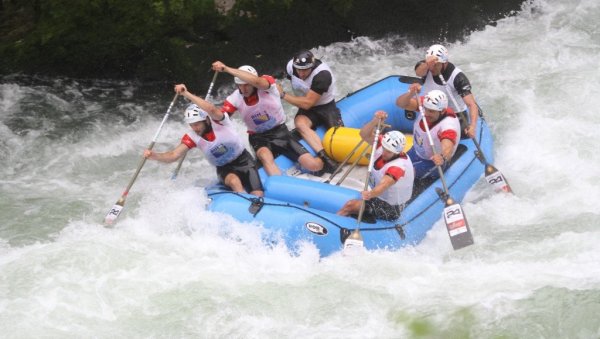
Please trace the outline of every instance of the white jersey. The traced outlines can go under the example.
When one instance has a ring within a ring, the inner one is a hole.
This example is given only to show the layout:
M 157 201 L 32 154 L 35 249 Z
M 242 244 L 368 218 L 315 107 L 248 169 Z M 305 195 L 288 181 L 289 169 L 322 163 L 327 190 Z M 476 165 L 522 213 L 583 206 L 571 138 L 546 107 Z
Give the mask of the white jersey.
M 267 78 L 271 84 L 270 88 L 266 90 L 257 89 L 258 102 L 250 106 L 246 103 L 242 94 L 237 90 L 227 97 L 226 101 L 235 109 L 239 111 L 242 119 L 251 133 L 261 133 L 269 130 L 284 123 L 286 119 L 285 113 L 280 98 L 280 94 L 276 86 Z M 229 113 L 229 105 L 227 109 Z
M 423 85 L 423 93 L 427 94 L 428 93 L 433 90 L 439 90 L 446 94 L 451 93 L 455 100 L 452 100 L 452 98 L 448 98 L 448 107 L 452 108 L 453 112 L 461 112 L 466 111 L 467 107 L 462 98 L 454 87 L 454 80 L 457 75 L 463 71 L 456 66 L 449 78 L 445 80 L 450 90 L 451 91 L 446 90 L 446 87 L 442 85 L 438 85 L 434 80 L 431 72 L 428 71 Z M 454 102 L 459 106 L 460 107 L 455 107 Z
M 369 183 L 372 188 L 379 184 L 390 167 L 398 167 L 404 171 L 404 175 L 398 179 L 395 183 L 382 193 L 379 198 L 387 202 L 391 205 L 401 205 L 410 199 L 413 191 L 414 173 L 412 162 L 408 156 L 404 155 L 385 163 L 380 169 L 374 169 L 371 171 Z M 381 146 L 376 149 L 374 156 L 379 159 L 383 153 L 383 149 Z
M 460 124 L 458 119 L 454 113 L 446 113 L 446 116 L 434 126 L 430 128 L 431 135 L 433 140 L 434 146 L 437 153 L 441 152 L 441 141 L 443 138 L 443 133 L 446 131 L 455 131 L 456 139 L 453 146 L 452 155 L 455 153 L 459 143 L 460 131 Z M 423 120 L 421 117 L 415 121 L 413 128 L 413 138 L 414 142 L 413 146 L 416 153 L 420 158 L 430 160 L 434 153 L 430 145 L 425 128 L 420 125 Z
M 189 147 L 199 147 L 205 155 L 206 159 L 214 166 L 223 166 L 238 158 L 245 149 L 238 134 L 227 113 L 224 113 L 224 119 L 218 122 L 211 120 L 211 124 L 215 137 L 214 141 L 209 141 L 194 133 L 186 134 L 187 137 L 192 140 L 194 144 L 190 144 L 183 142 Z
M 315 105 L 316 106 L 323 105 L 335 100 L 336 84 L 335 86 L 336 81 L 332 71 L 331 70 L 328 65 L 323 62 L 313 70 L 307 79 L 303 80 L 293 74 L 293 59 L 288 62 L 286 69 L 291 79 L 291 84 L 295 94 L 299 96 L 306 96 L 310 89 L 312 84 L 312 81 L 315 75 L 322 71 L 327 71 L 331 74 L 332 82 L 327 91 L 321 94 L 321 96 Z

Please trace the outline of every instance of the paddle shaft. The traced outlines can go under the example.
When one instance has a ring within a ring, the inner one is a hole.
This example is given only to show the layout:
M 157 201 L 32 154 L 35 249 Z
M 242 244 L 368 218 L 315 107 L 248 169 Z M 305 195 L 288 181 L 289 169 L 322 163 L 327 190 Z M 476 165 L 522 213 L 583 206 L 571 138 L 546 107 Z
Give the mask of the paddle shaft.
M 481 147 L 477 139 L 474 135 L 471 139 L 476 147 L 477 149 L 477 156 L 484 165 L 485 167 L 484 172 L 487 180 L 489 178 L 486 176 L 496 173 L 496 178 L 492 177 L 487 181 L 496 187 L 496 189 L 500 189 L 507 192 L 512 193 L 512 189 L 501 172 L 496 168 L 493 165 L 489 164 Z M 451 99 L 455 107 L 458 107 L 455 97 L 452 94 L 447 83 L 440 73 L 439 78 L 445 88 L 447 94 Z M 479 115 L 483 120 L 483 113 L 480 106 L 477 103 L 477 107 L 479 111 Z M 501 184 L 502 181 L 506 184 Z
M 375 153 L 379 139 L 381 125 L 382 123 L 382 119 L 379 119 L 375 130 L 373 143 L 371 149 L 371 153 L 369 159 L 369 163 L 367 172 L 365 180 L 364 189 L 363 191 L 367 191 L 369 187 L 369 181 L 372 170 L 374 165 L 375 157 Z M 361 204 L 357 220 L 357 231 L 359 227 L 364 213 L 365 205 L 365 200 L 361 198 Z
M 428 140 L 431 147 L 434 155 L 438 154 L 434 144 L 428 124 L 425 115 L 424 110 L 419 97 L 415 92 L 415 97 L 421 114 L 424 127 L 425 128 Z M 440 178 L 445 193 L 448 194 L 448 187 L 447 187 L 444 175 L 443 170 L 440 165 L 436 165 Z
M 182 166 L 183 161 L 184 161 L 187 154 L 187 152 L 183 154 L 183 155 L 179 160 L 177 165 L 175 169 L 172 174 L 171 178 L 172 180 L 176 179 L 180 170 Z M 215 71 L 215 72 L 212 79 L 208 89 L 205 97 L 204 100 L 209 100 L 215 83 L 219 72 Z
M 160 125 L 147 149 L 152 150 L 165 123 L 168 119 L 170 115 L 171 110 L 179 94 L 176 94 L 168 107 L 167 111 L 162 120 Z M 123 193 L 123 197 L 127 196 L 128 193 L 138 176 L 147 159 L 147 158 L 143 156 L 138 166 L 134 175 L 127 186 Z
M 340 172 L 341 172 L 343 166 L 344 166 L 360 147 L 364 142 L 365 141 L 361 139 L 354 148 L 339 165 L 335 170 L 324 183 L 328 183 Z
M 340 186 L 341 184 L 355 167 L 358 163 L 364 156 L 369 149 L 369 147 L 365 147 L 361 152 L 357 158 L 355 159 L 351 165 L 346 171 L 336 184 L 336 186 Z
M 147 159 L 143 156 L 134 174 L 121 196 L 115 204 L 111 209 L 105 218 L 105 224 L 112 224 L 118 217 L 121 211 L 124 206 L 126 198 L 130 190 L 137 178 Z M 175 95 L 168 108 L 152 140 L 147 149 L 151 150 L 154 146 L 162 129 L 170 114 L 172 108 L 179 94 L 175 94 Z

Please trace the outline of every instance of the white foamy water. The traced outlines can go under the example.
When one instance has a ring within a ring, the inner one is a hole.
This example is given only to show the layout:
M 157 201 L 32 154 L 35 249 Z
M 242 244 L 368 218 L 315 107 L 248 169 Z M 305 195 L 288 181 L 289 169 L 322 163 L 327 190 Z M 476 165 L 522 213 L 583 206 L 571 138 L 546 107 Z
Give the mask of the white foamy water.
M 174 166 L 147 162 L 134 186 L 116 228 L 103 228 L 102 220 L 131 178 L 144 148 L 150 143 L 173 95 L 169 87 L 161 97 L 145 97 L 132 85 L 120 83 L 83 84 L 67 80 L 46 81 L 38 85 L 19 85 L 17 80 L 3 79 L 0 88 L 0 335 L 7 338 L 70 337 L 281 338 L 600 338 L 600 219 L 597 205 L 600 200 L 600 156 L 596 149 L 596 130 L 600 125 L 596 102 L 600 96 L 600 4 L 594 0 L 570 1 L 547 0 L 528 5 L 520 13 L 448 46 L 451 60 L 467 73 L 495 137 L 494 163 L 510 181 L 516 196 L 495 194 L 482 179 L 462 202 L 477 243 L 460 251 L 452 251 L 443 223 L 439 222 L 420 245 L 393 252 L 375 251 L 351 258 L 338 255 L 320 259 L 313 245 L 303 243 L 295 256 L 282 245 L 264 245 L 259 224 L 238 223 L 229 216 L 205 211 L 206 196 L 202 187 L 215 178 L 215 173 L 199 153 L 190 153 L 176 182 L 168 179 Z M 315 48 L 315 53 L 329 63 L 338 77 L 340 97 L 390 74 L 412 74 L 415 61 L 421 58 L 426 48 L 409 46 L 400 38 L 381 40 L 361 39 Z M 167 122 L 154 149 L 163 151 L 175 146 L 186 129 L 178 115 Z M 222 99 L 230 89 L 222 89 L 217 96 Z M 181 113 L 182 99 L 173 113 Z

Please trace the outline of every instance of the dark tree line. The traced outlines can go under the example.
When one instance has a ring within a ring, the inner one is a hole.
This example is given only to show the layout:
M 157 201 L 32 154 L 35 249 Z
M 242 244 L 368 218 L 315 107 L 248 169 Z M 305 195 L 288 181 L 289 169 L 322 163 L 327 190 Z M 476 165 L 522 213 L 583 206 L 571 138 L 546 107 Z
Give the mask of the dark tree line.
M 282 68 L 286 60 L 297 50 L 350 39 L 354 36 L 382 37 L 387 34 L 400 34 L 412 37 L 418 43 L 426 45 L 433 41 L 460 39 L 468 31 L 480 28 L 518 8 L 522 0 L 511 0 L 500 2 L 493 0 L 481 0 L 476 3 L 465 0 L 237 0 L 231 10 L 225 13 L 215 8 L 215 0 L 87 0 L 83 1 L 63 0 L 0 0 L 0 74 L 18 72 L 90 78 L 140 79 L 146 81 L 204 81 L 210 77 L 207 71 L 211 62 L 218 58 L 233 65 L 247 63 L 260 67 L 265 72 L 272 73 Z

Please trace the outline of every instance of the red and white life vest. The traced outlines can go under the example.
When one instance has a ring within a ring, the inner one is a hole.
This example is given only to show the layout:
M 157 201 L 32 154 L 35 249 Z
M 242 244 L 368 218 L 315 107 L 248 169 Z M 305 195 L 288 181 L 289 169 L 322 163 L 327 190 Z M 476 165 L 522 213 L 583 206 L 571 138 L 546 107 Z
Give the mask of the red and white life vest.
M 369 183 L 372 189 L 383 179 L 389 169 L 393 167 L 398 167 L 405 173 L 399 178 L 397 178 L 396 182 L 378 197 L 392 205 L 399 205 L 403 204 L 410 199 L 413 191 L 414 173 L 414 169 L 410 158 L 403 153 L 402 155 L 384 164 L 381 168 L 377 169 L 375 168 L 371 171 Z M 376 163 L 379 161 L 383 153 L 383 149 L 380 145 L 375 151 Z
M 335 100 L 336 84 L 335 86 L 336 81 L 333 73 L 330 68 L 327 64 L 323 62 L 313 70 L 309 76 L 304 80 L 303 80 L 293 74 L 293 59 L 288 62 L 286 68 L 287 72 L 291 79 L 291 84 L 295 94 L 299 96 L 305 96 L 309 91 L 311 87 L 312 81 L 315 75 L 322 71 L 329 71 L 331 74 L 332 82 L 327 91 L 321 94 L 321 96 L 317 102 L 316 102 L 315 106 L 323 105 Z
M 285 122 L 286 118 L 285 113 L 280 98 L 280 94 L 275 84 L 275 80 L 270 76 L 262 76 L 267 79 L 271 85 L 269 89 L 265 90 L 257 89 L 256 94 L 259 100 L 253 105 L 248 105 L 244 99 L 243 95 L 237 90 L 227 97 L 226 102 L 224 106 L 230 114 L 237 109 L 248 130 L 251 133 L 259 133 L 267 131 Z
M 435 148 L 437 153 L 441 152 L 441 140 L 449 136 L 453 137 L 453 147 L 452 154 L 453 156 L 458 147 L 460 134 L 460 124 L 458 119 L 453 112 L 447 112 L 440 122 L 432 127 L 430 125 L 430 130 Z M 413 146 L 416 153 L 420 158 L 430 160 L 434 153 L 430 145 L 425 128 L 420 124 L 423 120 L 421 116 L 419 119 L 416 119 L 413 127 Z
M 196 147 L 200 148 L 205 155 L 206 159 L 214 166 L 223 166 L 236 159 L 244 151 L 244 146 L 227 113 L 224 113 L 224 119 L 218 122 L 211 120 L 212 127 L 215 137 L 214 141 L 209 141 L 194 133 L 189 133 L 184 136 L 185 143 L 189 148 Z

